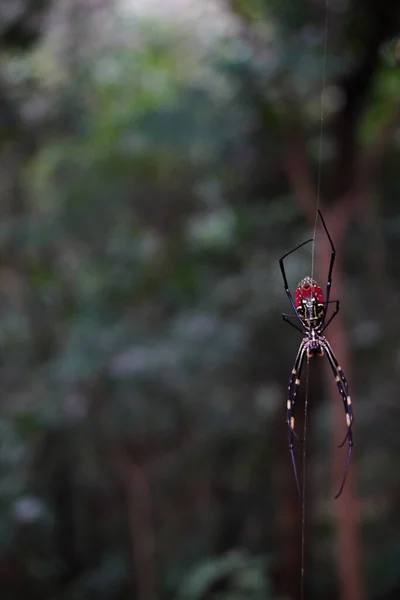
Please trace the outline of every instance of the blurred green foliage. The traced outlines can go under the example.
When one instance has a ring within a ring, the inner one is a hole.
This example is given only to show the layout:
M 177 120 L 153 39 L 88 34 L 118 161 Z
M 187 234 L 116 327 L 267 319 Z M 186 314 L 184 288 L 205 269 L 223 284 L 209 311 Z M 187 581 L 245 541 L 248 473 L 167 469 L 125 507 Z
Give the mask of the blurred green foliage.
M 32 48 L 2 39 L 0 99 L 4 105 L 1 134 L 0 323 L 2 402 L 0 420 L 0 590 L 2 600 L 64 600 L 156 598 L 235 600 L 285 598 L 285 580 L 284 552 L 298 540 L 283 541 L 285 496 L 294 493 L 286 447 L 285 389 L 298 338 L 283 327 L 279 313 L 288 308 L 276 260 L 309 234 L 301 209 L 287 183 L 282 160 L 288 126 L 299 110 L 312 158 L 317 154 L 324 20 L 304 2 L 239 2 L 235 8 L 240 20 L 223 36 L 202 36 L 194 24 L 167 24 L 124 17 L 110 10 L 92 11 L 82 3 L 80 27 L 74 28 L 63 13 L 57 15 Z M 356 364 L 357 455 L 353 467 L 360 482 L 368 585 L 374 599 L 398 593 L 399 534 L 397 464 L 400 452 L 396 427 L 398 378 L 399 213 L 397 208 L 399 144 L 398 131 L 372 194 L 379 221 L 355 223 L 343 260 L 347 295 L 342 300 Z M 311 490 L 309 597 L 336 597 L 328 464 L 329 410 L 320 392 L 317 369 L 311 395 L 309 471 Z M 384 53 L 360 126 L 358 144 L 372 145 L 399 96 L 399 70 Z M 338 3 L 337 17 L 349 10 L 349 40 L 328 52 L 327 82 L 349 73 L 359 52 L 348 3 Z M 309 269 L 309 255 L 299 253 L 287 267 L 292 285 Z M 335 142 L 329 128 L 324 138 L 323 169 L 329 167 Z M 337 109 L 338 89 L 331 83 L 326 92 L 328 116 Z M 26 19 L 31 19 L 31 3 L 26 2 Z

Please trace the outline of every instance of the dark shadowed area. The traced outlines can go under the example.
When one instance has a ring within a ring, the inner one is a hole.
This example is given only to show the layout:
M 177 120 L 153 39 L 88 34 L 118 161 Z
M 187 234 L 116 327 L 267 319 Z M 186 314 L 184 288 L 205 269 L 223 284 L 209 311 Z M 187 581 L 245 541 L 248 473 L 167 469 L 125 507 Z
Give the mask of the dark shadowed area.
M 353 459 L 344 492 L 336 501 L 348 450 L 336 448 L 347 432 L 343 404 L 326 358 L 312 358 L 309 369 L 304 600 L 397 600 L 400 596 L 400 266 L 400 6 L 398 0 L 329 0 L 327 13 L 324 0 L 225 0 L 160 3 L 160 9 L 144 10 L 146 3 L 96 0 L 8 0 L 0 6 L 0 600 L 300 600 L 301 510 L 289 453 L 286 414 L 288 381 L 302 336 L 282 321 L 281 312 L 291 312 L 278 263 L 280 257 L 313 235 L 317 205 L 321 210 L 337 251 L 331 296 L 342 308 L 325 332 L 349 381 L 355 418 Z M 291 290 L 312 271 L 311 244 L 290 256 L 285 264 Z M 314 276 L 325 292 L 331 249 L 319 223 L 315 246 Z M 296 429 L 302 437 L 305 379 L 303 375 L 296 406 Z M 295 443 L 295 454 L 300 475 L 303 445 Z

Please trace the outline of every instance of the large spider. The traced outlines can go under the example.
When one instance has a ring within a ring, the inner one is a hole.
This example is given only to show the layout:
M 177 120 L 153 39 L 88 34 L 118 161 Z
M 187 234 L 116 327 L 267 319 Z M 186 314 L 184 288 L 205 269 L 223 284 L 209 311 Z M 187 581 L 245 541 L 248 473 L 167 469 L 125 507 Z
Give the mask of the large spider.
M 348 440 L 348 455 L 340 489 L 335 498 L 339 497 L 343 490 L 349 468 L 353 444 L 352 425 L 354 418 L 349 391 L 348 382 L 328 341 L 322 334 L 337 314 L 339 310 L 339 300 L 330 301 L 330 294 L 332 279 L 332 274 L 335 258 L 335 248 L 320 211 L 317 211 L 331 246 L 331 256 L 328 275 L 325 300 L 321 288 L 317 282 L 308 276 L 301 280 L 296 288 L 294 300 L 288 284 L 283 261 L 288 256 L 306 244 L 314 240 L 310 239 L 302 243 L 282 257 L 279 262 L 284 282 L 285 291 L 293 309 L 294 315 L 282 314 L 284 320 L 305 335 L 304 336 L 299 348 L 288 384 L 287 415 L 287 424 L 289 428 L 289 446 L 297 487 L 300 494 L 300 487 L 293 449 L 295 437 L 299 439 L 294 429 L 295 420 L 294 411 L 298 389 L 300 384 L 300 375 L 305 354 L 309 358 L 326 354 L 334 376 L 340 396 L 342 397 L 345 413 L 347 432 L 343 441 L 338 447 L 342 447 Z M 327 319 L 328 307 L 331 303 L 336 305 L 329 319 Z M 300 326 L 288 319 L 298 319 Z

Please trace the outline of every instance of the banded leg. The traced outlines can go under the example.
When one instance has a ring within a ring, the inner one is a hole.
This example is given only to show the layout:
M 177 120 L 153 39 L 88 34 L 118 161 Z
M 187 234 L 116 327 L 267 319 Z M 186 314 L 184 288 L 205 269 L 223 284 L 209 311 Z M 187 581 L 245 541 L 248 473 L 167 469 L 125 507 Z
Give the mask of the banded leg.
M 334 498 L 338 498 L 342 493 L 345 483 L 350 463 L 353 445 L 352 429 L 352 425 L 354 421 L 354 416 L 351 403 L 351 399 L 349 393 L 349 388 L 347 380 L 335 356 L 329 343 L 324 339 L 323 346 L 325 351 L 335 378 L 336 384 L 343 401 L 346 419 L 347 431 L 346 435 L 343 441 L 338 447 L 342 447 L 348 440 L 348 454 L 344 473 L 341 486 L 338 493 Z
M 324 344 L 325 350 L 330 361 L 333 370 L 332 362 L 335 368 L 334 374 L 338 389 L 343 399 L 346 416 L 346 422 L 348 430 L 344 439 L 338 447 L 343 447 L 343 446 L 348 438 L 354 419 L 354 415 L 349 390 L 348 382 L 341 367 L 338 362 L 336 357 L 328 341 L 325 338 Z
M 294 429 L 295 421 L 294 411 L 298 390 L 300 383 L 300 375 L 304 357 L 307 346 L 307 339 L 304 339 L 301 343 L 298 351 L 289 381 L 288 388 L 287 411 L 287 424 L 290 430 L 289 437 L 289 449 L 291 456 L 292 462 L 296 483 L 299 495 L 301 495 L 300 487 L 294 453 L 294 437 L 299 438 Z

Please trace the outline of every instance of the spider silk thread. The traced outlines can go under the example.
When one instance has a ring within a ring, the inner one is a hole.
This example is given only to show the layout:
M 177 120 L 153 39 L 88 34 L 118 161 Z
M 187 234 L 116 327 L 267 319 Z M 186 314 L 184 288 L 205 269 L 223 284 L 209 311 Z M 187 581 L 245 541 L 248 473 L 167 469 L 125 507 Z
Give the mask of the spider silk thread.
M 327 55 L 328 21 L 328 0 L 325 0 L 325 18 L 323 40 L 323 51 L 322 70 L 321 81 L 320 104 L 320 126 L 319 137 L 318 160 L 317 189 L 317 198 L 314 223 L 312 248 L 311 269 L 311 278 L 314 278 L 315 246 L 315 241 L 317 229 L 318 213 L 320 203 L 322 154 L 324 115 L 324 93 L 326 85 L 326 71 Z
M 314 279 L 315 247 L 315 241 L 317 230 L 318 212 L 320 204 L 321 176 L 323 134 L 324 116 L 324 93 L 326 85 L 327 40 L 328 36 L 328 0 L 325 0 L 325 12 L 323 40 L 323 50 L 320 101 L 320 125 L 319 138 L 318 161 L 317 184 L 317 199 L 316 203 L 312 245 L 311 264 L 311 278 Z M 301 564 L 300 587 L 300 594 L 301 600 L 304 600 L 305 574 L 305 542 L 306 510 L 306 470 L 307 448 L 307 427 L 308 405 L 309 377 L 309 356 L 307 356 L 306 371 L 305 401 L 304 406 L 303 442 L 302 465 L 301 531 Z

